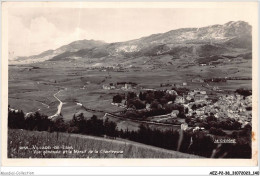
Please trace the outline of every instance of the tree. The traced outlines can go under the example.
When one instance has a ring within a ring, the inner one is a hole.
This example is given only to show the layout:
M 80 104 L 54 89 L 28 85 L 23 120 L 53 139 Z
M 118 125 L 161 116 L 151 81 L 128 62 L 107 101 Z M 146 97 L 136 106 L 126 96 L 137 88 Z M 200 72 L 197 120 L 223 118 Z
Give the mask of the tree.
M 234 130 L 238 130 L 242 128 L 241 127 L 242 124 L 237 121 L 235 121 L 235 123 L 234 121 L 232 125 Z
M 155 100 L 155 101 L 152 102 L 150 107 L 153 109 L 158 109 L 159 103 L 159 102 Z
M 20 129 L 24 129 L 25 127 L 25 119 L 23 111 L 14 112 L 13 110 L 13 112 L 8 110 L 8 127 L 11 128 Z
M 208 122 L 212 121 L 216 122 L 217 120 L 217 118 L 212 115 L 211 115 L 207 117 L 206 120 Z
M 187 116 L 189 117 L 186 117 L 185 122 L 188 123 L 191 121 L 191 117 Z
M 145 93 L 144 95 L 141 91 L 139 94 L 139 99 L 142 101 L 146 100 L 145 99 Z
M 159 102 L 163 105 L 164 105 L 169 101 L 165 98 L 163 97 L 159 99 Z
M 92 134 L 94 135 L 101 136 L 104 132 L 103 120 L 101 120 L 97 119 L 97 116 L 95 115 L 93 115 L 90 120 L 90 121 L 92 125 L 92 130 L 93 130 Z
M 155 91 L 154 94 L 155 99 L 160 99 L 165 96 L 166 93 L 163 91 Z
M 130 100 L 129 102 L 129 106 L 133 105 L 136 109 L 144 109 L 146 107 L 144 103 L 140 100 L 138 99 L 133 99 L 135 100 Z
M 185 114 L 188 114 L 189 110 L 188 108 L 185 108 Z
M 52 124 L 51 120 L 47 118 L 49 117 L 48 116 L 41 114 L 37 111 L 38 112 L 36 112 L 25 119 L 25 129 L 31 130 L 46 131 L 47 131 Z
M 155 100 L 153 92 L 148 92 L 147 94 L 146 92 L 145 98 L 146 102 L 150 104 Z
M 118 94 L 114 96 L 113 99 L 113 103 L 121 103 L 122 101 L 122 97 Z
M 252 95 L 252 90 L 244 89 L 245 88 L 240 88 L 235 91 L 235 92 L 239 94 L 244 96 L 244 97 Z
M 179 118 L 186 119 L 186 115 L 183 113 L 180 113 L 177 115 Z
M 81 133 L 85 133 L 86 131 L 86 121 L 83 113 L 80 113 L 77 117 L 74 113 L 72 121 L 70 123 L 70 127 L 77 127 L 73 129 L 74 132 L 76 130 L 76 132 Z M 77 128 L 77 130 L 75 129 Z
M 60 118 L 57 118 L 54 122 L 53 126 L 52 131 L 65 132 L 67 129 L 67 124 L 66 126 L 64 119 L 62 117 L 58 117 Z
M 104 133 L 109 136 L 114 137 L 118 136 L 117 135 L 117 127 L 116 123 L 111 121 L 110 123 L 108 119 L 109 118 L 106 118 L 104 124 Z
M 252 129 L 252 127 L 249 123 L 245 125 L 244 128 L 245 129 L 251 131 Z
M 197 108 L 196 104 L 193 104 L 191 108 L 193 111 L 197 109 Z
M 226 134 L 222 129 L 218 129 L 214 127 L 211 127 L 209 131 L 210 135 L 211 134 L 222 136 L 225 136 Z
M 136 94 L 135 92 L 128 92 L 127 96 L 127 100 L 133 99 L 138 96 Z
M 166 101 L 170 101 L 174 102 L 176 98 L 176 95 L 175 94 L 171 95 L 172 94 L 167 94 L 163 97 L 166 99 L 168 100 Z

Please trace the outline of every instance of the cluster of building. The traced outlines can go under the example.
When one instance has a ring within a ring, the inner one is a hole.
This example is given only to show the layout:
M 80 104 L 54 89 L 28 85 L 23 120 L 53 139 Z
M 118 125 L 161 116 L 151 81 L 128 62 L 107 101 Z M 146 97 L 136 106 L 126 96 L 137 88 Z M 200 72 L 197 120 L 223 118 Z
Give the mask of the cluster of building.
M 245 97 L 238 94 L 223 95 L 219 97 L 218 101 L 214 103 L 210 100 L 208 98 L 206 91 L 200 90 L 194 90 L 190 92 L 185 96 L 177 96 L 175 102 L 176 103 L 182 104 L 185 108 L 188 108 L 188 112 L 187 116 L 193 116 L 198 117 L 202 119 L 206 118 L 209 114 L 213 114 L 216 118 L 231 118 L 236 120 L 242 124 L 242 126 L 246 125 L 246 124 L 251 122 L 252 118 L 252 96 L 249 96 Z M 199 106 L 199 108 L 193 108 L 194 104 Z
M 133 90 L 135 87 L 131 84 L 126 83 L 122 85 L 121 84 L 117 85 L 119 84 L 114 84 L 104 85 L 101 87 L 105 90 L 111 90 L 120 89 L 125 91 L 128 90 Z
M 239 94 L 219 95 L 218 100 L 213 102 L 208 96 L 206 90 L 196 89 L 189 92 L 181 96 L 174 90 L 166 90 L 166 93 L 173 95 L 176 95 L 175 104 L 179 104 L 184 106 L 185 110 L 186 116 L 192 116 L 198 118 L 202 120 L 206 118 L 210 115 L 214 115 L 216 118 L 221 119 L 229 118 L 234 119 L 242 124 L 242 127 L 246 125 L 247 123 L 251 123 L 252 119 L 252 96 L 245 97 Z M 160 122 L 169 121 L 173 119 L 177 119 L 179 112 L 178 110 L 174 110 L 168 114 L 150 117 L 150 121 Z M 131 84 L 125 84 L 120 88 L 123 90 L 130 90 L 133 88 Z M 151 110 L 151 105 L 147 102 L 144 110 L 149 111 Z M 105 89 L 114 89 L 118 88 L 114 85 L 109 85 L 109 87 L 102 86 Z M 112 104 L 122 107 L 127 108 L 122 104 Z M 167 104 L 174 104 L 170 100 Z M 157 107 L 161 109 L 163 105 L 159 104 L 161 107 Z
M 249 96 L 245 97 L 238 94 L 234 94 L 232 95 L 225 95 L 221 96 L 217 102 L 213 104 L 213 107 L 215 111 L 214 113 L 216 118 L 221 117 L 227 117 L 232 118 L 237 120 L 244 125 L 252 121 L 252 96 Z
M 102 88 L 105 90 L 113 90 L 117 88 L 113 85 L 102 85 Z
M 206 92 L 207 91 L 201 90 L 193 90 L 188 93 L 188 95 L 178 96 L 176 98 L 175 103 L 177 103 L 184 104 L 189 102 L 202 103 L 207 103 L 208 96 Z
M 126 72 L 130 71 L 128 69 L 121 66 L 101 66 L 97 64 L 95 64 L 91 67 L 88 68 L 91 70 L 98 70 L 102 72 L 107 72 L 111 71 L 116 72 Z
M 166 83 L 162 83 L 161 82 L 160 87 L 173 87 L 171 86 L 176 87 L 181 87 L 186 86 L 189 84 L 187 82 L 184 82 L 180 83 L 177 84 L 175 82 L 174 84 Z

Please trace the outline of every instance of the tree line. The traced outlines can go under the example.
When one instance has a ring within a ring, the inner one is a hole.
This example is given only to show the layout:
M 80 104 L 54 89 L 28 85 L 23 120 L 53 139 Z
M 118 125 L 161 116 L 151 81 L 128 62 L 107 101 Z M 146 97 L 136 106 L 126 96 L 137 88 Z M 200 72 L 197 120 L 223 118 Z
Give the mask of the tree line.
M 72 133 L 87 134 L 96 136 L 100 136 L 107 135 L 113 137 L 117 136 L 117 128 L 115 123 L 106 119 L 103 121 L 102 119 L 98 119 L 94 114 L 90 119 L 86 119 L 82 113 L 73 116 L 72 120 L 68 121 L 63 121 L 65 120 L 61 117 L 52 120 L 48 118 L 48 116 L 41 114 L 37 111 L 33 114 L 31 114 L 26 119 L 22 110 L 17 112 L 8 110 L 8 127 L 14 129 L 22 129 L 34 131 L 65 132 Z
M 233 132 L 230 136 L 226 134 L 226 137 L 235 138 L 238 142 L 234 144 L 222 144 L 220 148 L 214 141 L 214 136 L 207 134 L 207 132 L 198 130 L 194 132 L 192 129 L 184 131 L 180 130 L 165 130 L 153 129 L 148 126 L 142 125 L 141 124 L 138 131 L 118 130 L 117 124 L 111 121 L 107 117 L 105 120 L 99 119 L 94 115 L 89 119 L 85 118 L 83 113 L 74 116 L 70 121 L 66 121 L 61 117 L 51 120 L 47 116 L 37 112 L 25 118 L 23 111 L 14 112 L 9 110 L 8 115 L 8 127 L 15 129 L 23 129 L 35 131 L 64 132 L 90 135 L 97 136 L 110 136 L 114 138 L 118 137 L 154 146 L 177 151 L 208 157 L 244 158 L 251 158 L 251 127 L 249 126 L 238 132 Z M 212 156 L 213 151 L 217 149 L 217 147 L 219 152 L 216 155 Z M 217 133 L 217 129 L 211 129 L 211 133 Z
M 126 94 L 118 94 L 114 96 L 113 97 L 113 103 L 121 103 L 125 98 L 125 104 L 127 108 L 130 108 L 134 110 L 130 111 L 129 111 L 124 114 L 126 118 L 140 119 L 144 119 L 151 116 L 170 114 L 173 110 L 179 110 L 178 117 L 182 118 L 186 118 L 185 113 L 186 113 L 188 109 L 187 108 L 185 109 L 183 105 L 177 104 L 174 103 L 177 96 L 178 95 L 167 93 L 166 91 L 162 90 L 147 90 L 149 91 L 140 92 L 137 96 L 137 93 L 133 92 L 129 92 Z M 178 89 L 174 90 L 177 91 L 181 94 L 183 93 L 187 93 L 188 89 L 182 88 Z

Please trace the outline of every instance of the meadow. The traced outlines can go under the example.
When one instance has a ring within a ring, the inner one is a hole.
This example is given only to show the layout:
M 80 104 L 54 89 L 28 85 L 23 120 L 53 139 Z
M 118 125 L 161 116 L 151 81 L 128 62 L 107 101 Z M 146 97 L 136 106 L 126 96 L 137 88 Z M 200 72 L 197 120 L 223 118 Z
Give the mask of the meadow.
M 199 156 L 173 151 L 168 150 L 139 143 L 121 139 L 116 140 L 99 137 L 90 136 L 84 135 L 63 133 L 55 132 L 51 133 L 42 131 L 43 132 L 35 131 L 29 131 L 18 129 L 8 129 L 8 158 L 200 158 Z M 94 152 L 98 150 L 98 153 Z

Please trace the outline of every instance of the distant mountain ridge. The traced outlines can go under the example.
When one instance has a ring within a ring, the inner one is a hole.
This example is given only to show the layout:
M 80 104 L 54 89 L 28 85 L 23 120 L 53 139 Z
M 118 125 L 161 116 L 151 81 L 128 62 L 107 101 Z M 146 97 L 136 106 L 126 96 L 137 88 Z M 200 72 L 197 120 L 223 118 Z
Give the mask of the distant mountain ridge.
M 243 21 L 231 21 L 222 25 L 215 25 L 198 28 L 183 28 L 174 30 L 164 33 L 155 34 L 137 39 L 124 42 L 108 43 L 92 40 L 79 40 L 63 46 L 55 50 L 49 50 L 37 55 L 26 57 L 20 57 L 15 60 L 17 61 L 30 63 L 31 62 L 39 62 L 49 60 L 56 61 L 60 60 L 97 58 L 108 57 L 126 57 L 126 58 L 147 56 L 170 55 L 177 58 L 187 57 L 186 56 L 195 58 L 204 57 L 209 57 L 215 55 L 221 55 L 240 50 L 246 53 L 250 52 L 252 48 L 252 26 Z
M 22 61 L 24 60 L 31 61 L 40 62 L 51 59 L 52 58 L 65 52 L 75 52 L 82 49 L 89 49 L 97 47 L 106 44 L 105 42 L 93 40 L 78 40 L 80 41 L 75 41 L 66 45 L 64 45 L 55 50 L 48 50 L 43 52 L 38 55 L 36 55 L 25 57 L 18 57 L 14 60 L 18 61 Z

